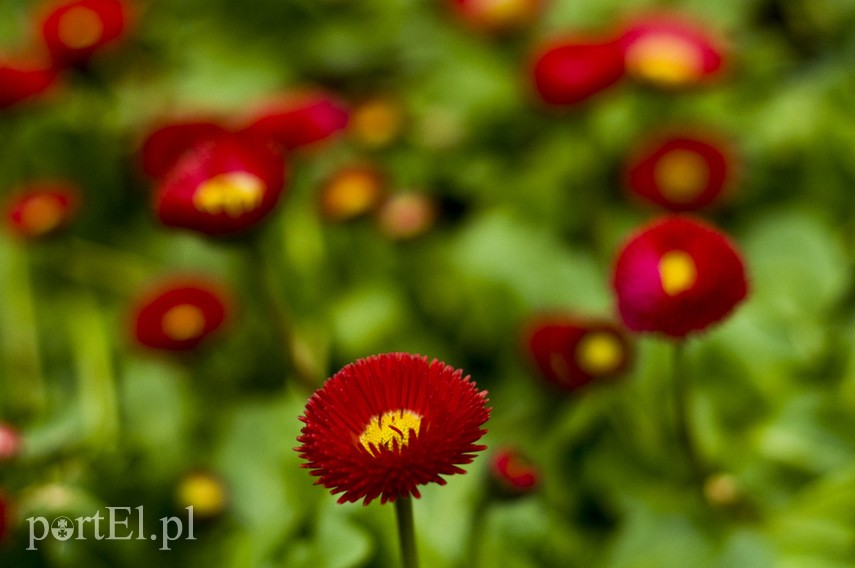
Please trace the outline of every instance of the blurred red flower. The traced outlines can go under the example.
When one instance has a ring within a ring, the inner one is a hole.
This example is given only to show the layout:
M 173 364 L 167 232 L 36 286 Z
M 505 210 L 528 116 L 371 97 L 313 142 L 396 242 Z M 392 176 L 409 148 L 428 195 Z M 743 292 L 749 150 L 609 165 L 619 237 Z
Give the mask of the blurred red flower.
M 0 57 L 0 110 L 33 98 L 47 91 L 57 82 L 58 72 L 48 61 L 35 57 L 13 57 L 4 55 Z
M 10 514 L 10 507 L 4 494 L 1 490 L 0 493 L 0 544 L 2 544 L 6 538 L 8 530 L 9 519 L 8 518 Z
M 720 201 L 733 178 L 734 172 L 732 154 L 724 144 L 718 141 L 686 134 L 670 134 L 649 140 L 633 152 L 626 165 L 625 182 L 631 192 L 645 199 L 672 211 L 690 211 L 700 209 Z
M 179 280 L 160 285 L 144 294 L 133 313 L 133 331 L 137 342 L 146 347 L 170 351 L 181 351 L 192 350 L 223 325 L 228 314 L 228 302 L 225 294 L 217 285 L 198 279 L 192 280 Z
M 14 427 L 7 423 L 0 422 L 0 463 L 14 459 L 20 454 L 22 447 L 22 440 L 20 432 Z
M 255 136 L 272 140 L 288 151 L 312 145 L 327 139 L 346 128 L 349 120 L 349 111 L 345 104 L 332 94 L 321 91 L 311 91 L 288 94 L 262 104 L 259 110 L 251 115 L 246 124 L 240 131 L 249 133 Z
M 624 27 L 620 42 L 624 55 L 627 74 L 638 80 L 660 87 L 670 88 L 690 86 L 712 79 L 722 71 L 724 56 L 720 42 L 700 24 L 683 17 L 672 14 L 659 14 L 646 16 L 632 21 Z
M 61 67 L 67 66 L 76 67 L 84 66 L 94 54 L 120 39 L 125 34 L 128 16 L 126 4 L 119 0 L 77 0 L 58 4 L 48 11 L 41 23 L 41 32 L 47 47 L 56 66 Z
M 342 168 L 336 171 L 324 181 L 319 194 L 320 208 L 324 217 L 333 221 L 343 221 L 350 220 L 370 212 L 380 205 L 383 197 L 385 181 L 382 174 L 377 168 L 367 165 L 355 165 Z
M 218 136 L 204 141 L 185 151 L 162 181 L 154 197 L 155 209 L 159 220 L 166 226 L 188 229 L 209 235 L 226 235 L 244 231 L 256 225 L 274 208 L 283 192 L 285 177 L 285 162 L 279 151 L 266 141 L 246 135 L 224 133 Z
M 14 197 L 8 207 L 7 218 L 10 229 L 17 236 L 28 239 L 35 239 L 55 234 L 70 223 L 76 212 L 79 200 L 79 192 L 76 187 L 64 182 L 39 182 L 24 187 L 19 194 Z
M 615 263 L 612 284 L 617 296 L 618 309 L 627 327 L 636 331 L 658 332 L 676 338 L 682 338 L 691 332 L 703 330 L 727 316 L 747 295 L 748 289 L 744 265 L 740 255 L 726 237 L 710 226 L 683 217 L 667 217 L 655 221 L 634 234 L 623 246 Z
M 438 201 L 429 194 L 417 191 L 404 191 L 390 195 L 381 205 L 377 213 L 377 221 L 380 232 L 387 237 L 394 240 L 402 240 L 413 239 L 425 234 L 436 224 L 440 214 L 440 207 Z
M 432 482 L 442 485 L 447 482 L 440 476 L 466 472 L 458 466 L 471 462 L 485 446 L 475 444 L 486 431 L 480 427 L 490 418 L 486 391 L 479 391 L 470 379 L 443 362 L 405 353 L 390 353 L 367 357 L 346 366 L 325 383 L 309 400 L 301 419 L 305 424 L 298 439 L 302 445 L 295 449 L 321 485 L 331 489 L 332 494 L 343 493 L 338 502 L 355 502 L 364 498 L 364 505 L 379 497 L 381 502 L 394 501 L 399 497 L 420 496 L 418 486 Z
M 534 22 L 543 9 L 544 0 L 450 0 L 450 4 L 455 13 L 465 22 L 474 28 L 488 32 L 500 33 L 520 29 Z
M 632 347 L 624 330 L 610 321 L 586 319 L 569 316 L 553 316 L 537 319 L 528 325 L 524 333 L 524 338 L 529 355 L 544 378 L 550 383 L 564 390 L 575 391 L 600 379 L 612 378 L 621 374 L 627 369 L 632 359 Z
M 577 38 L 554 42 L 538 52 L 533 65 L 533 76 L 536 89 L 544 101 L 553 105 L 573 105 L 586 100 L 618 82 L 624 76 L 624 64 L 623 55 L 618 42 L 611 40 L 594 41 Z
M 218 137 L 226 133 L 226 129 L 215 121 L 201 119 L 167 123 L 152 130 L 143 142 L 141 153 L 143 171 L 148 175 L 154 178 L 163 178 L 181 158 L 185 154 L 199 144 Z
M 540 473 L 537 467 L 518 449 L 510 447 L 504 447 L 496 451 L 491 457 L 489 471 L 493 487 L 500 497 L 517 497 L 531 493 L 536 489 L 540 481 Z

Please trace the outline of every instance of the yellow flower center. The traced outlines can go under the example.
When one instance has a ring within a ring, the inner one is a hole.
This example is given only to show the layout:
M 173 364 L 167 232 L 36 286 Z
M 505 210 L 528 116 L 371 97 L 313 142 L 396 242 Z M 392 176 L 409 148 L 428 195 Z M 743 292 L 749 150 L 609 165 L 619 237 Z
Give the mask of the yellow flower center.
M 706 188 L 710 174 L 708 162 L 696 152 L 685 150 L 674 150 L 667 153 L 658 160 L 655 166 L 654 175 L 657 187 L 663 196 L 674 202 L 681 203 L 690 203 Z
M 684 251 L 680 250 L 674 250 L 664 254 L 660 260 L 658 267 L 662 287 L 666 294 L 673 296 L 677 295 L 691 288 L 697 280 L 697 272 L 696 265 L 691 255 Z
M 364 213 L 374 205 L 379 195 L 379 190 L 376 178 L 370 172 L 353 171 L 337 176 L 328 186 L 324 201 L 327 207 L 328 214 L 337 219 L 348 219 Z
M 498 28 L 513 25 L 521 21 L 525 21 L 531 17 L 536 3 L 525 0 L 479 0 L 478 5 L 478 10 L 488 18 L 491 25 Z
M 623 359 L 623 346 L 620 340 L 613 332 L 605 331 L 593 331 L 584 335 L 577 345 L 576 356 L 579 367 L 591 376 L 602 375 L 613 371 L 619 367 Z
M 194 474 L 184 479 L 179 487 L 177 498 L 181 506 L 194 506 L 194 512 L 202 517 L 209 517 L 218 514 L 225 508 L 227 500 L 226 490 L 219 480 L 210 475 L 202 474 Z
M 216 176 L 200 184 L 193 196 L 193 205 L 200 211 L 212 214 L 218 214 L 224 212 L 231 217 L 237 217 L 256 208 L 261 204 L 264 193 L 264 183 L 258 176 L 245 172 L 231 172 Z
M 377 98 L 366 102 L 357 107 L 351 120 L 351 131 L 357 139 L 368 146 L 379 147 L 390 143 L 400 132 L 403 121 L 401 109 L 396 102 L 383 98 Z
M 689 42 L 681 38 L 666 34 L 655 34 L 648 37 L 642 38 L 632 44 L 627 51 L 626 58 L 627 69 L 632 75 L 656 85 L 664 87 L 674 87 L 691 83 L 697 80 L 701 75 L 701 64 L 699 50 Z
M 374 455 L 376 450 L 382 446 L 388 449 L 400 449 L 408 445 L 410 441 L 410 432 L 419 433 L 422 416 L 408 410 L 399 410 L 395 411 L 389 411 L 380 416 L 373 417 L 358 439 L 362 445 L 370 454 Z
M 197 306 L 190 304 L 179 304 L 169 309 L 164 315 L 162 319 L 162 328 L 164 333 L 170 338 L 176 341 L 181 341 L 197 337 L 201 334 L 205 327 L 206 319 L 202 310 Z
M 58 27 L 58 36 L 62 43 L 72 49 L 82 49 L 90 47 L 95 44 L 101 39 L 104 29 L 102 20 L 98 13 L 89 8 L 78 6 L 66 11 L 60 19 Z
M 37 195 L 32 197 L 28 200 L 21 213 L 21 221 L 24 228 L 28 234 L 35 236 L 39 236 L 47 233 L 53 230 L 62 222 L 65 212 L 63 205 L 54 197 L 47 195 Z

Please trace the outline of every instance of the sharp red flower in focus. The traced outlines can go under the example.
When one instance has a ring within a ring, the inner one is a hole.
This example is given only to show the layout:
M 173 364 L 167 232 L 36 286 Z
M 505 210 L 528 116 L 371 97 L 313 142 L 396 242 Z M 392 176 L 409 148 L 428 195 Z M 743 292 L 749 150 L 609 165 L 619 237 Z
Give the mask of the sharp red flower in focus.
M 684 338 L 688 333 L 703 330 L 727 316 L 747 296 L 748 288 L 744 265 L 739 253 L 726 237 L 712 227 L 694 220 L 680 217 L 667 217 L 656 221 L 635 234 L 623 245 L 615 264 L 612 282 L 617 298 L 618 308 L 626 326 L 635 331 L 657 332 L 676 338 Z
M 730 150 L 720 141 L 689 135 L 669 134 L 657 137 L 645 143 L 631 155 L 626 166 L 625 181 L 627 188 L 634 194 L 669 210 L 677 212 L 697 210 L 719 202 L 731 184 L 734 173 L 733 161 Z
M 384 179 L 382 173 L 373 166 L 365 165 L 353 165 L 338 170 L 323 183 L 319 196 L 321 212 L 325 218 L 334 221 L 347 221 L 363 215 L 370 212 L 380 205 L 384 194 Z
M 223 325 L 228 313 L 228 301 L 224 292 L 216 285 L 199 279 L 175 281 L 160 285 L 144 294 L 133 313 L 133 334 L 138 343 L 149 348 L 171 351 L 188 351 L 196 348 Z
M 4 55 L 0 57 L 0 109 L 4 109 L 34 98 L 47 91 L 57 82 L 58 72 L 48 61 L 35 57 L 14 57 Z
M 381 502 L 394 501 L 399 497 L 420 497 L 418 486 L 432 482 L 442 485 L 447 482 L 440 476 L 466 472 L 460 466 L 471 462 L 485 446 L 476 444 L 486 431 L 482 427 L 489 417 L 487 393 L 478 389 L 468 376 L 440 361 L 406 353 L 389 353 L 367 357 L 346 366 L 325 383 L 309 400 L 301 420 L 305 424 L 298 439 L 302 445 L 295 449 L 321 485 L 330 489 L 332 494 L 342 493 L 338 503 L 364 501 L 364 505 L 379 497 Z
M 540 473 L 537 467 L 518 449 L 510 447 L 499 448 L 492 456 L 489 465 L 489 472 L 492 484 L 497 495 L 504 497 L 518 497 L 532 493 L 537 487 L 539 483 Z
M 524 332 L 525 348 L 544 379 L 563 390 L 574 391 L 584 387 L 598 380 L 616 377 L 627 369 L 632 359 L 632 346 L 624 330 L 610 321 L 579 318 L 571 316 L 551 316 L 537 319 L 529 324 Z
M 120 0 L 77 0 L 59 4 L 47 12 L 41 23 L 41 32 L 48 50 L 56 66 L 61 67 L 84 67 L 95 54 L 113 44 L 125 34 L 128 16 L 126 4 Z
M 75 216 L 79 200 L 79 192 L 75 186 L 62 182 L 43 182 L 30 185 L 22 189 L 21 193 L 14 197 L 7 209 L 7 219 L 10 229 L 15 235 L 27 239 L 35 239 L 55 234 L 68 225 Z
M 670 14 L 662 14 L 644 17 L 633 21 L 624 27 L 620 42 L 624 55 L 627 74 L 638 80 L 658 87 L 675 88 L 695 85 L 715 78 L 723 70 L 724 52 L 719 41 L 701 25 L 683 17 Z
M 224 134 L 201 142 L 185 152 L 164 178 L 154 196 L 155 211 L 160 221 L 167 226 L 187 229 L 213 236 L 234 234 L 244 231 L 256 225 L 274 208 L 283 192 L 285 177 L 285 163 L 281 153 L 267 141 L 244 134 Z
M 549 104 L 562 106 L 580 103 L 617 83 L 624 76 L 624 59 L 619 43 L 613 40 L 593 41 L 582 39 L 568 39 L 551 44 L 537 54 L 533 67 L 533 76 L 536 89 L 542 99 Z
M 261 105 L 260 110 L 252 115 L 239 131 L 249 133 L 255 136 L 272 140 L 288 151 L 313 145 L 330 138 L 347 127 L 349 119 L 349 111 L 346 105 L 332 94 L 320 91 L 313 91 L 286 95 Z
M 10 424 L 0 422 L 0 463 L 14 459 L 21 453 L 22 447 L 22 440 L 20 432 Z
M 533 23 L 540 14 L 543 8 L 544 0 L 449 0 L 452 9 L 460 18 L 470 26 L 476 29 L 491 33 L 502 33 L 517 30 Z
M 141 151 L 142 165 L 143 170 L 147 175 L 158 179 L 164 177 L 181 158 L 186 153 L 198 145 L 226 134 L 226 129 L 215 121 L 211 120 L 200 119 L 166 123 L 152 130 L 143 142 Z

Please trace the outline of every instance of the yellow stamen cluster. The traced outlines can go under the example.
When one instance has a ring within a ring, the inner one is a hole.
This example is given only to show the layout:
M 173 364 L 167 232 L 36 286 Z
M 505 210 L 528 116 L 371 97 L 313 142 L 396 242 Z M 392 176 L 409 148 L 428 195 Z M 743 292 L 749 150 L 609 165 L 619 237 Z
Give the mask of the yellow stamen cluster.
M 582 370 L 593 376 L 602 375 L 616 370 L 620 365 L 624 357 L 623 346 L 619 338 L 615 333 L 607 331 L 591 331 L 583 336 L 577 345 L 576 352 L 577 363 Z
M 181 341 L 197 337 L 201 334 L 205 327 L 206 319 L 204 314 L 200 308 L 191 304 L 180 304 L 171 308 L 163 315 L 161 324 L 164 334 L 176 341 Z
M 64 207 L 58 200 L 51 196 L 45 195 L 37 195 L 28 200 L 21 213 L 21 224 L 29 234 L 37 236 L 45 234 L 56 228 L 62 221 L 64 214 Z
M 231 172 L 216 176 L 202 183 L 197 189 L 193 196 L 193 205 L 200 211 L 212 214 L 224 212 L 231 217 L 237 217 L 247 212 L 255 209 L 261 204 L 264 193 L 264 182 L 256 176 L 246 172 Z
M 408 410 L 387 411 L 382 415 L 373 417 L 359 437 L 359 441 L 370 454 L 374 455 L 377 448 L 384 447 L 390 450 L 396 448 L 401 449 L 409 444 L 411 431 L 418 435 L 422 419 L 420 415 Z
M 95 44 L 101 39 L 104 29 L 103 23 L 98 13 L 89 8 L 78 6 L 67 10 L 60 19 L 57 34 L 63 44 L 72 49 L 82 49 L 87 48 Z
M 675 87 L 691 83 L 697 80 L 701 74 L 701 67 L 700 56 L 697 49 L 687 41 L 678 37 L 662 34 L 657 34 L 640 39 L 629 48 L 626 55 L 626 66 L 629 73 L 652 84 L 664 87 Z
M 674 250 L 666 253 L 661 257 L 658 267 L 662 287 L 666 294 L 673 296 L 677 295 L 689 289 L 695 284 L 697 277 L 697 270 L 696 265 L 691 255 L 684 251 L 680 250 Z
M 673 150 L 662 156 L 655 165 L 654 175 L 657 187 L 662 195 L 674 202 L 681 203 L 691 203 L 706 188 L 710 175 L 709 166 L 706 160 L 696 152 L 685 150 Z

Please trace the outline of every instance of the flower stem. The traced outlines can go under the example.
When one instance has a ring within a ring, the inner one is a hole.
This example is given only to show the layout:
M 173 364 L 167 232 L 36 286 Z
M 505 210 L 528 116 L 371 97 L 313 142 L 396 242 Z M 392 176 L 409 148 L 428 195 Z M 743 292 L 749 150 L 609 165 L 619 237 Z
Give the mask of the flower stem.
M 418 560 L 416 550 L 413 515 L 412 500 L 410 497 L 399 496 L 395 501 L 395 507 L 396 511 L 398 532 L 401 554 L 403 568 L 418 568 Z
M 489 495 L 485 492 L 479 496 L 473 511 L 469 534 L 467 539 L 466 548 L 466 555 L 463 563 L 461 567 L 477 568 L 480 564 L 480 554 L 486 520 L 487 512 L 489 508 L 490 500 Z
M 673 347 L 673 370 L 674 390 L 677 424 L 677 433 L 680 444 L 684 450 L 692 479 L 697 483 L 698 487 L 702 488 L 705 477 L 705 469 L 699 456 L 693 437 L 690 416 L 690 409 L 689 376 L 686 369 L 685 358 L 685 341 L 676 341 Z

